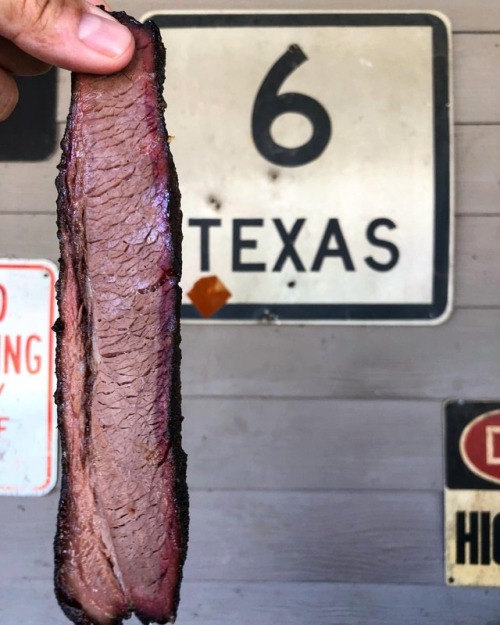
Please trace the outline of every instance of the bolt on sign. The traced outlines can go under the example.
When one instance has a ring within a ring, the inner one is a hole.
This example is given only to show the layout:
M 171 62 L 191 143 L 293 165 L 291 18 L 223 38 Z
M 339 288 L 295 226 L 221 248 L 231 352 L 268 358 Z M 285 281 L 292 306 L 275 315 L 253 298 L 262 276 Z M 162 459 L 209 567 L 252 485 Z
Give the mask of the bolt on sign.
M 48 261 L 0 260 L 0 495 L 45 495 L 55 486 L 57 475 L 57 439 L 53 398 L 54 386 L 54 336 L 51 329 L 55 319 L 55 284 L 57 273 L 55 266 Z
M 174 13 L 147 14 L 160 26 L 167 49 L 167 127 L 175 138 L 172 147 L 181 185 L 184 220 L 183 316 L 185 320 L 239 322 L 266 320 L 307 323 L 437 323 L 446 319 L 451 307 L 450 97 L 449 81 L 450 31 L 446 18 L 434 13 L 327 13 L 323 12 L 251 13 Z
M 444 407 L 446 479 L 445 490 L 445 542 L 446 580 L 449 585 L 468 586 L 500 586 L 500 401 L 448 401 Z

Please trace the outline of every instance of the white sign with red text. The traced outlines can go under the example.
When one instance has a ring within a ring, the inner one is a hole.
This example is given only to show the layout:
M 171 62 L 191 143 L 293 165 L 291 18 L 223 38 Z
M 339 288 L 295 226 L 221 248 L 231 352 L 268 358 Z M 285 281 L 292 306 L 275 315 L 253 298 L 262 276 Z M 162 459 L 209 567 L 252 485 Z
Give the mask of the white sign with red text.
M 0 495 L 34 496 L 47 494 L 55 485 L 57 477 L 57 440 L 53 394 L 54 390 L 54 352 L 55 338 L 51 328 L 55 320 L 55 282 L 57 278 L 57 268 L 48 260 L 10 260 L 0 259 Z

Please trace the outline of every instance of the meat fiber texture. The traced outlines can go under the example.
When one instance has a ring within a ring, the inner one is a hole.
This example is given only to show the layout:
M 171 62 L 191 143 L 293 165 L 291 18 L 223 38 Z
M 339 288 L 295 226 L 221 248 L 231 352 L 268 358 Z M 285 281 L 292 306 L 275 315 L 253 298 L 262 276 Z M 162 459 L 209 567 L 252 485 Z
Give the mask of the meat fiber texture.
M 168 623 L 175 619 L 187 542 L 188 506 L 185 456 L 181 446 L 180 345 L 179 318 L 180 314 L 181 234 L 180 196 L 163 117 L 163 90 L 165 53 L 158 28 L 150 21 L 143 25 L 123 13 L 112 14 L 132 31 L 136 42 L 136 53 L 128 68 L 111 76 L 73 75 L 71 104 L 58 180 L 58 231 L 62 266 L 57 290 L 60 318 L 56 325 L 58 384 L 56 398 L 62 447 L 62 487 L 55 547 L 55 584 L 58 601 L 70 620 L 79 625 L 118 625 L 134 612 L 143 623 Z

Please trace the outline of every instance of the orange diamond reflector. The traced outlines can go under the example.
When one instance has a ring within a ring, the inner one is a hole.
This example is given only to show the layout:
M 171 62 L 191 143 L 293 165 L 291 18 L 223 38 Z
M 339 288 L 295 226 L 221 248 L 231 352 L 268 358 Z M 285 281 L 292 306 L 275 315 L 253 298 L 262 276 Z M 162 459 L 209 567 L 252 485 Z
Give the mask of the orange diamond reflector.
M 207 276 L 199 279 L 188 293 L 188 296 L 197 310 L 203 317 L 208 318 L 212 316 L 225 305 L 230 298 L 232 294 L 219 279 L 217 276 Z

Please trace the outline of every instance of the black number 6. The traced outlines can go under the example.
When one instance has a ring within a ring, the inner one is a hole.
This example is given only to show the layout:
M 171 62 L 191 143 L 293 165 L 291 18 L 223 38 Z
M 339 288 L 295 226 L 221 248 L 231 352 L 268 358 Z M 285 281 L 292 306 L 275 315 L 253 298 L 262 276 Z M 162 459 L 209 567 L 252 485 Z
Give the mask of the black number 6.
M 307 164 L 318 158 L 326 147 L 331 137 L 331 123 L 327 112 L 319 102 L 308 96 L 291 92 L 278 95 L 279 88 L 289 75 L 307 60 L 307 56 L 298 45 L 293 44 L 277 61 L 266 76 L 257 94 L 252 115 L 252 136 L 258 151 L 264 158 L 276 165 L 290 167 L 295 167 Z M 298 113 L 309 119 L 313 128 L 313 134 L 309 141 L 299 147 L 293 148 L 284 147 L 276 143 L 271 135 L 271 125 L 277 117 L 286 113 Z

